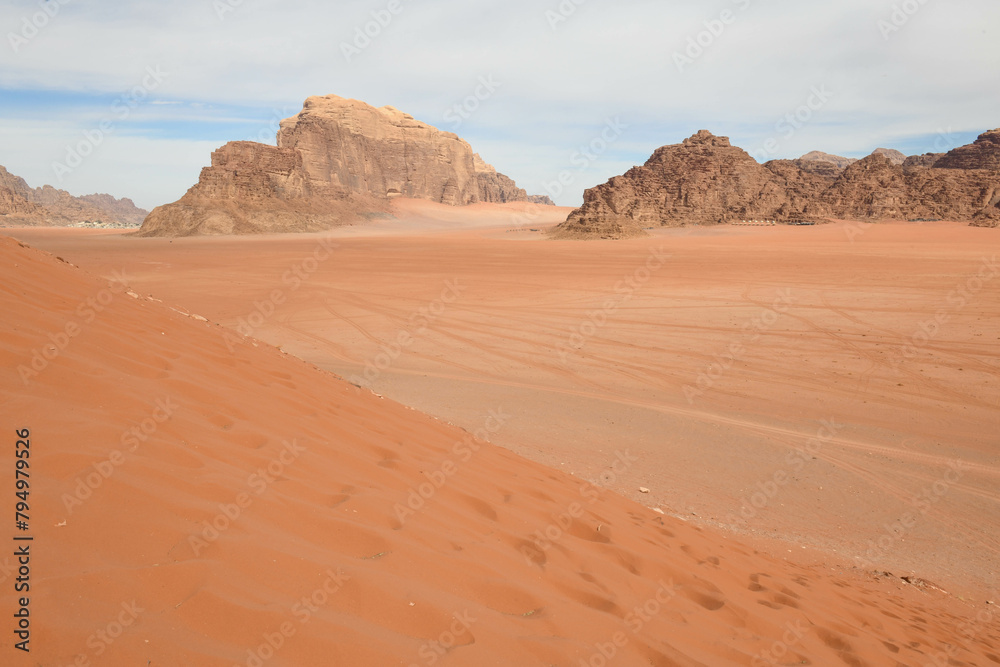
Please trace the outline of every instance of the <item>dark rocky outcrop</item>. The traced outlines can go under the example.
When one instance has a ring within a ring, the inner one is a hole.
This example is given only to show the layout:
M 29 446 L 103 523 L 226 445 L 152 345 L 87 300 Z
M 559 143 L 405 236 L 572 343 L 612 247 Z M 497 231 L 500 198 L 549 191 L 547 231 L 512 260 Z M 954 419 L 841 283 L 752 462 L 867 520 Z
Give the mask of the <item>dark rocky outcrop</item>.
M 892 149 L 879 149 L 861 161 L 815 152 L 796 160 L 776 160 L 760 165 L 744 151 L 731 145 L 728 139 L 703 130 L 681 143 L 659 148 L 646 163 L 585 192 L 583 206 L 575 211 L 553 233 L 560 238 L 606 238 L 630 236 L 647 227 L 693 224 L 717 224 L 741 219 L 814 220 L 841 218 L 865 220 L 931 218 L 965 221 L 995 227 L 1000 214 L 1000 131 L 985 132 L 975 143 L 943 155 L 931 154 L 909 158 Z

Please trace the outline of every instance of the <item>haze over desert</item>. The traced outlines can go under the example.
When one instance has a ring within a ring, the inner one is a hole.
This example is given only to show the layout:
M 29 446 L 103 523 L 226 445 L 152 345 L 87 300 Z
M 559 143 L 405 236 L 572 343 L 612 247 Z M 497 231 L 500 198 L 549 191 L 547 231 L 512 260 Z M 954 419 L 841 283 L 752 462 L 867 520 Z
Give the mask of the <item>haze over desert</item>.
M 0 667 L 791 667 L 986 667 L 1000 662 L 1000 93 L 988 75 L 1000 66 L 997 4 L 911 1 L 656 3 L 386 1 L 179 0 L 173 3 L 13 0 L 0 7 L 0 377 L 0 508 Z

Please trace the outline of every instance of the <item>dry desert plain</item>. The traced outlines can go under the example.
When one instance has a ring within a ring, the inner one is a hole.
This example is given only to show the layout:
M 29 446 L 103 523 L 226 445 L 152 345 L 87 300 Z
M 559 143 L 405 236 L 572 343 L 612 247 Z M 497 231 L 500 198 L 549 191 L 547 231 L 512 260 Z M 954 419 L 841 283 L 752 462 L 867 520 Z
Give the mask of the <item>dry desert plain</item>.
M 1000 584 L 1000 378 L 1000 240 L 995 231 L 946 222 L 662 229 L 630 241 L 552 242 L 543 233 L 569 211 L 525 215 L 523 205 L 451 207 L 397 199 L 396 219 L 315 235 L 227 238 L 143 239 L 92 230 L 21 229 L 4 232 L 52 256 L 4 240 L 3 331 L 5 425 L 12 414 L 33 430 L 39 479 L 37 645 L 62 666 L 84 655 L 96 664 L 287 665 L 605 665 L 983 665 L 1000 663 L 1000 632 L 994 604 Z M 15 370 L 115 275 L 123 275 L 136 299 L 116 290 L 113 299 L 45 369 L 24 384 Z M 167 396 L 177 406 L 85 501 L 67 505 L 65 495 Z M 145 612 L 112 644 L 91 634 L 137 596 Z M 243 491 L 251 502 L 218 535 L 202 529 Z M 307 615 L 295 601 L 325 586 L 329 599 Z M 251 481 L 246 473 L 271 462 L 281 473 Z M 459 427 L 501 446 L 479 448 Z

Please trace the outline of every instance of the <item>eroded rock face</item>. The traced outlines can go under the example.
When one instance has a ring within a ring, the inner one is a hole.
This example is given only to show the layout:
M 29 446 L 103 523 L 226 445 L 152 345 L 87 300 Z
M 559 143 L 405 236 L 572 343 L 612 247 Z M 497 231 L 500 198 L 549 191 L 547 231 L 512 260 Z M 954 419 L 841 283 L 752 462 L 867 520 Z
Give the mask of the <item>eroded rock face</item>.
M 4 167 L 0 166 L 0 225 L 15 226 L 66 225 L 84 222 L 102 223 L 110 225 L 135 226 L 141 223 L 148 212 L 135 206 L 131 199 L 117 199 L 107 194 L 98 194 L 75 197 L 66 192 L 47 185 L 32 190 L 22 178 L 9 173 Z
M 841 217 L 867 219 L 891 218 L 898 219 L 905 216 L 904 209 L 910 200 L 910 191 L 901 165 L 896 165 L 887 156 L 877 153 L 873 154 L 849 166 L 844 171 L 826 192 L 821 193 L 821 199 L 828 204 L 834 215 Z
M 895 164 L 883 155 L 875 154 L 846 169 L 844 175 L 822 196 L 837 217 L 863 219 L 894 219 L 933 218 L 971 221 L 983 216 L 990 217 L 990 207 L 996 208 L 998 190 L 1000 186 L 1000 173 L 987 170 L 947 170 L 938 168 L 939 160 L 910 161 L 904 165 Z M 919 162 L 932 163 L 933 167 L 921 166 Z
M 32 191 L 24 180 L 9 173 L 4 167 L 0 167 L 0 216 L 29 216 L 35 214 L 39 208 L 31 201 Z
M 282 121 L 277 146 L 301 152 L 306 172 L 313 184 L 383 198 L 395 195 L 426 199 L 446 204 L 463 205 L 478 201 L 479 185 L 471 146 L 454 134 L 438 130 L 392 107 L 376 108 L 356 100 L 347 100 L 333 95 L 308 98 L 302 111 L 294 117 Z
M 800 159 L 795 161 L 773 160 L 765 163 L 764 167 L 776 177 L 778 186 L 784 191 L 784 201 L 772 209 L 763 212 L 763 215 L 750 217 L 768 219 L 816 219 L 829 215 L 829 208 L 821 199 L 822 193 L 832 185 L 844 171 L 828 161 L 808 161 Z
M 229 143 L 212 153 L 210 166 L 203 169 L 199 181 L 177 202 L 154 209 L 143 223 L 139 236 L 177 236 L 299 232 L 318 231 L 359 220 L 361 214 L 385 209 L 385 204 L 372 197 L 351 194 L 339 186 L 312 180 L 304 167 L 302 153 L 296 150 L 243 141 Z
M 934 165 L 937 169 L 957 169 L 1000 170 L 1000 129 L 995 129 L 980 135 L 974 143 L 954 149 L 943 156 Z
M 906 218 L 937 218 L 946 220 L 971 221 L 974 225 L 980 222 L 993 227 L 1000 216 L 1000 172 L 991 170 L 961 170 L 939 169 L 936 165 L 932 168 L 908 172 L 906 176 L 910 189 L 910 201 L 904 212 Z
M 476 154 L 468 143 L 453 133 L 442 131 L 390 106 L 376 108 L 356 100 L 348 100 L 332 95 L 307 99 L 302 113 L 282 122 L 278 137 L 279 147 L 294 149 L 302 153 L 304 166 L 315 185 L 335 187 L 380 198 L 398 196 L 425 199 L 451 205 L 464 205 L 479 202 L 503 203 L 528 200 L 526 192 Z
M 390 200 L 400 196 L 424 199 L 451 205 L 529 201 L 526 192 L 481 159 L 464 140 L 449 132 L 443 132 L 392 107 L 375 108 L 362 102 L 331 96 L 308 98 L 301 113 L 280 123 L 276 147 L 252 142 L 232 142 L 213 153 L 212 166 L 203 170 L 199 182 L 178 202 L 155 209 L 143 225 L 142 235 L 212 234 L 311 231 L 362 221 L 366 213 L 386 211 Z
M 503 203 L 525 201 L 530 201 L 526 191 L 518 187 L 514 181 L 505 175 L 497 172 L 495 168 L 484 161 L 479 154 L 473 154 L 474 166 L 478 183 L 478 201 L 492 203 Z
M 842 173 L 846 167 L 841 167 L 835 162 L 823 160 L 808 160 L 801 158 L 791 162 L 804 172 L 818 176 L 831 183 Z M 783 160 L 775 160 L 765 164 L 784 162 Z M 857 160 L 852 160 L 849 164 L 853 164 Z
M 877 154 L 885 156 L 893 165 L 903 165 L 908 157 L 898 150 L 885 148 L 877 148 L 872 154 Z
M 732 146 L 727 137 L 718 137 L 703 129 L 682 143 L 658 148 L 646 163 L 585 192 L 585 205 L 572 213 L 556 234 L 575 237 L 604 235 L 605 228 L 628 230 L 686 224 L 716 224 L 735 219 L 773 217 L 777 211 L 791 208 L 785 183 L 803 176 L 804 172 L 792 163 L 777 165 L 773 171 L 758 163 L 743 150 Z
M 251 142 L 243 141 L 226 144 L 211 155 L 211 166 L 203 169 L 199 182 L 190 190 L 194 195 L 204 198 L 235 198 L 253 201 L 273 198 L 287 200 L 312 197 L 313 189 L 303 166 L 301 154 L 297 151 Z
M 971 217 L 973 225 L 991 227 L 1000 226 L 1000 129 L 995 129 L 981 134 L 974 143 L 957 148 L 936 159 L 926 173 L 918 173 L 918 177 L 925 181 L 920 191 L 922 195 L 956 211 L 955 219 L 965 220 Z M 938 217 L 950 217 L 946 212 Z
M 944 156 L 931 154 L 910 159 L 891 149 L 880 149 L 859 162 L 815 152 L 796 160 L 776 160 L 760 165 L 741 149 L 730 146 L 729 140 L 703 130 L 681 144 L 662 147 L 644 164 L 585 192 L 584 203 L 555 232 L 556 236 L 575 238 L 609 238 L 617 230 L 688 224 L 716 224 L 739 219 L 812 220 L 828 218 L 849 218 L 862 220 L 932 218 L 967 221 L 993 227 L 1000 216 L 1000 131 L 987 132 L 972 145 L 960 148 Z
M 928 168 L 934 166 L 937 161 L 945 154 L 942 153 L 929 153 L 919 156 L 911 156 L 907 157 L 903 164 L 904 169 L 908 170 L 922 168 Z
M 857 161 L 857 159 L 844 157 L 830 154 L 819 151 L 813 151 L 802 156 L 799 160 L 803 162 L 822 162 L 834 165 L 837 169 L 841 170 Z

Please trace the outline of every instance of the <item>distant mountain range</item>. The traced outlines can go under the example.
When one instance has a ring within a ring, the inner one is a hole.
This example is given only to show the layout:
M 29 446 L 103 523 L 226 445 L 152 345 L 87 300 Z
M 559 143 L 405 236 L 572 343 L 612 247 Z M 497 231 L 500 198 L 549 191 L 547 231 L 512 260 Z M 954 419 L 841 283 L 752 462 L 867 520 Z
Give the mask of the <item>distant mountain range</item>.
M 454 133 L 442 131 L 390 106 L 375 108 L 363 102 L 330 95 L 306 99 L 302 112 L 281 122 L 276 146 L 246 141 L 230 142 L 213 153 L 198 182 L 179 201 L 145 212 L 128 200 L 100 194 L 76 197 L 47 185 L 35 190 L 0 166 L 0 226 L 96 224 L 104 226 L 139 226 L 143 237 L 316 231 L 368 220 L 374 214 L 388 212 L 395 197 L 420 198 L 458 207 L 479 202 L 553 204 L 547 196 L 529 196 L 515 182 L 488 164 Z M 761 164 L 725 138 L 704 129 L 681 143 L 658 148 L 646 163 L 585 192 L 584 203 L 554 233 L 559 238 L 619 238 L 640 235 L 649 227 L 695 224 L 708 225 L 748 219 L 795 221 L 909 219 L 949 219 L 993 228 L 1000 224 L 1000 130 L 987 131 L 973 143 L 945 153 L 909 157 L 894 149 L 880 148 L 861 160 L 814 151 L 794 160 L 774 160 Z
M 66 192 L 47 185 L 32 189 L 23 179 L 12 174 L 0 165 L 0 226 L 70 225 L 84 223 L 98 224 L 102 226 L 138 227 L 149 212 L 136 206 L 129 198 L 118 199 L 108 194 L 97 194 L 75 197 Z

